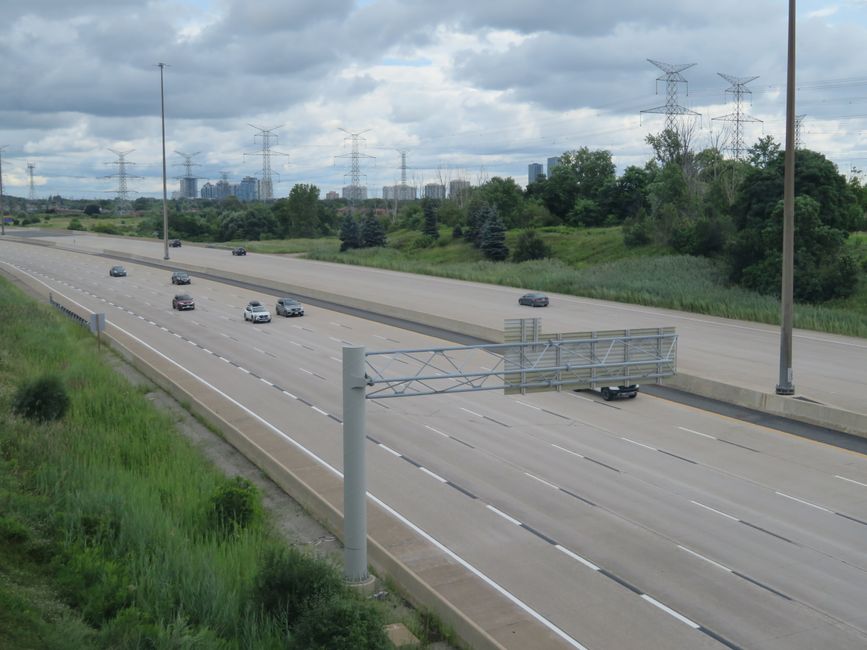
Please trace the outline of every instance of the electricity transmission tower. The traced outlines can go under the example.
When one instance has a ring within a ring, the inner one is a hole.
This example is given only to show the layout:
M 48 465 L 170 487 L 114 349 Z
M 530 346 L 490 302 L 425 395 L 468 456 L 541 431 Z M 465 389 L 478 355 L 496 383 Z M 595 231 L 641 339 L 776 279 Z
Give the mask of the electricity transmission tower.
M 406 158 L 408 151 L 403 149 L 396 149 L 401 158 L 400 168 L 401 172 L 401 178 L 400 185 L 394 188 L 394 214 L 396 219 L 400 201 L 406 200 L 410 200 L 410 193 L 406 181 L 406 171 L 407 169 Z
M 3 187 L 2 164 L 2 153 L 9 145 L 2 145 L 0 148 L 0 235 L 5 235 L 5 215 L 3 205 Z
M 128 166 L 133 166 L 136 164 L 126 160 L 125 156 L 135 150 L 119 151 L 109 148 L 107 149 L 118 156 L 118 160 L 106 164 L 112 164 L 117 166 L 117 173 L 105 176 L 105 178 L 117 178 L 118 182 L 116 193 L 116 212 L 123 215 L 129 208 L 129 202 L 128 197 L 129 191 L 127 181 L 131 178 L 142 178 L 138 176 L 131 175 L 128 171 Z
M 745 147 L 743 132 L 743 123 L 749 123 L 762 122 L 762 120 L 753 117 L 743 112 L 743 105 L 744 97 L 753 94 L 745 85 L 758 78 L 758 76 L 746 77 L 736 77 L 722 73 L 716 73 L 732 85 L 725 90 L 726 94 L 730 94 L 734 97 L 735 111 L 726 115 L 713 118 L 713 120 L 719 120 L 729 122 L 734 122 L 734 129 L 729 148 L 734 159 L 741 160 Z
M 32 163 L 27 163 L 27 167 L 29 179 L 29 194 L 28 198 L 30 202 L 34 202 L 36 197 L 35 194 L 34 175 L 35 165 Z
M 351 152 L 348 154 L 342 154 L 336 157 L 350 159 L 350 171 L 343 175 L 350 177 L 349 193 L 350 205 L 354 209 L 356 200 L 363 198 L 363 193 L 361 183 L 361 178 L 366 176 L 361 172 L 360 159 L 373 159 L 376 157 L 360 152 L 360 145 L 366 141 L 361 135 L 371 130 L 368 129 L 361 132 L 353 133 L 339 127 L 340 130 L 347 134 L 344 140 L 351 142 Z
M 666 101 L 665 105 L 643 110 L 640 113 L 660 113 L 666 115 L 665 130 L 676 131 L 677 116 L 685 115 L 696 116 L 700 114 L 678 104 L 677 93 L 679 83 L 687 84 L 687 80 L 679 73 L 697 64 L 693 63 L 685 64 L 670 64 L 650 59 L 646 60 L 663 71 L 664 75 L 657 78 L 657 90 L 659 81 L 664 81 L 666 85 Z
M 278 140 L 278 136 L 274 131 L 280 126 L 269 129 L 264 129 L 251 124 L 247 124 L 261 133 L 254 135 L 254 143 L 258 138 L 261 143 L 262 166 L 259 187 L 259 199 L 268 202 L 274 200 L 271 161 L 271 153 L 289 156 L 272 150 L 272 144 L 276 144 Z
M 175 151 L 176 153 L 184 158 L 184 162 L 179 164 L 184 166 L 184 175 L 179 178 L 181 182 L 180 187 L 180 194 L 181 198 L 197 198 L 197 183 L 198 177 L 193 174 L 192 167 L 200 164 L 192 162 L 192 158 L 199 155 L 200 151 L 191 154 Z
M 802 123 L 807 114 L 795 115 L 795 149 L 799 149 L 802 148 Z

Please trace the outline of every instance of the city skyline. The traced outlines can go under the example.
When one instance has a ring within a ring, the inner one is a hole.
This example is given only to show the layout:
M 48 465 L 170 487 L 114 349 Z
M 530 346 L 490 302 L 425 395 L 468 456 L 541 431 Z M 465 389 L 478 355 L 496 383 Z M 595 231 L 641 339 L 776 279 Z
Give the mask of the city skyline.
M 315 183 L 322 192 L 342 191 L 348 167 L 342 129 L 365 133 L 364 183 L 376 196 L 381 188 L 401 184 L 401 151 L 405 152 L 407 183 L 421 191 L 426 184 L 465 180 L 475 184 L 494 176 L 510 177 L 525 186 L 528 166 L 583 146 L 611 151 L 619 174 L 627 165 L 643 165 L 652 155 L 643 138 L 664 128 L 664 116 L 640 113 L 665 103 L 665 89 L 649 59 L 698 64 L 685 71 L 678 102 L 701 115 L 694 145 L 701 149 L 725 136 L 724 123 L 712 121 L 733 111 L 719 72 L 737 77 L 756 76 L 747 111 L 764 122 L 744 126 L 747 147 L 764 134 L 783 141 L 786 3 L 776 0 L 727 3 L 725 7 L 700 7 L 683 0 L 660 9 L 631 0 L 599 5 L 568 0 L 553 0 L 535 9 L 518 2 L 479 2 L 470 7 L 447 0 L 436 17 L 427 16 L 422 3 L 405 0 L 260 2 L 251 7 L 234 1 L 179 0 L 141 5 L 133 0 L 25 3 L 13 0 L 1 30 L 5 65 L 0 68 L 0 83 L 13 91 L 0 96 L 0 145 L 4 145 L 4 193 L 27 197 L 31 188 L 26 164 L 34 164 L 34 193 L 39 199 L 58 194 L 71 198 L 111 197 L 115 190 L 105 171 L 114 150 L 135 150 L 136 174 L 143 177 L 129 183 L 130 196 L 161 196 L 158 61 L 168 62 L 165 72 L 167 150 L 198 152 L 196 178 L 216 183 L 226 171 L 234 182 L 261 171 L 261 148 L 249 123 L 273 125 L 279 140 L 272 162 L 275 197 L 285 197 L 295 183 Z M 855 51 L 867 35 L 864 1 L 830 3 L 802 0 L 798 10 L 798 114 L 803 114 L 802 145 L 825 154 L 846 175 L 867 165 L 867 115 L 860 106 L 867 101 L 867 75 L 861 75 Z M 169 154 L 170 166 L 183 162 L 181 156 Z

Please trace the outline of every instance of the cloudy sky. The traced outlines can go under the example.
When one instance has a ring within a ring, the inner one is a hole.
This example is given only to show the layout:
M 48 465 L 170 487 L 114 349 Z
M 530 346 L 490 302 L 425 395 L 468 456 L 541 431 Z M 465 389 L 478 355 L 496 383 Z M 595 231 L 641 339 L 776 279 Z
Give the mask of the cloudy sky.
M 400 149 L 407 152 L 407 177 L 410 185 L 462 177 L 475 183 L 493 176 L 513 176 L 521 186 L 527 182 L 527 165 L 581 146 L 611 150 L 619 170 L 650 159 L 645 135 L 662 130 L 665 116 L 640 112 L 665 104 L 665 86 L 655 81 L 661 72 L 646 60 L 697 64 L 683 73 L 690 84 L 680 87 L 679 103 L 700 113 L 699 148 L 725 136 L 725 121 L 711 120 L 735 110 L 719 72 L 738 77 L 755 77 L 746 111 L 763 122 L 744 127 L 748 144 L 765 133 L 784 140 L 787 1 L 783 0 L 730 0 L 726 2 L 619 0 L 103 0 L 4 0 L 0 30 L 0 138 L 4 194 L 28 196 L 27 163 L 34 164 L 35 196 L 112 197 L 118 158 L 109 149 L 129 152 L 132 196 L 161 196 L 159 62 L 164 62 L 167 151 L 171 191 L 183 169 L 178 151 L 193 155 L 200 184 L 226 171 L 231 181 L 262 174 L 261 142 L 252 126 L 272 130 L 278 137 L 271 162 L 277 196 L 286 196 L 294 183 L 315 183 L 324 193 L 347 184 L 349 148 L 341 130 L 365 132 L 362 165 L 371 197 L 400 179 Z M 798 4 L 798 114 L 805 114 L 801 142 L 833 159 L 844 173 L 867 168 L 867 73 L 862 52 L 867 39 L 867 0 L 801 0 Z

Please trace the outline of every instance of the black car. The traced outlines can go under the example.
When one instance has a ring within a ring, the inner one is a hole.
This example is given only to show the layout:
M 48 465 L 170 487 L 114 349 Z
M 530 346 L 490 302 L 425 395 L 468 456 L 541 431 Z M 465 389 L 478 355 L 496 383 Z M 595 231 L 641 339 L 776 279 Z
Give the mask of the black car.
M 123 266 L 112 266 L 108 274 L 112 277 L 123 277 L 127 276 L 127 272 Z
M 286 297 L 277 299 L 276 308 L 276 314 L 288 317 L 293 316 L 304 316 L 304 308 L 300 302 L 292 298 Z
M 178 285 L 191 284 L 191 279 L 188 273 L 183 271 L 177 271 L 172 273 L 171 280 L 172 284 Z
M 180 240 L 178 239 L 174 239 L 170 240 L 168 245 L 171 247 L 181 247 L 182 245 Z
M 191 295 L 187 294 L 178 294 L 173 297 L 172 304 L 172 308 L 180 311 L 183 310 L 195 310 L 195 302 Z
M 601 395 L 605 401 L 610 401 L 618 397 L 635 398 L 639 391 L 639 384 L 629 384 L 631 385 L 609 386 L 604 386 L 600 388 Z
M 232 250 L 232 255 L 239 256 L 243 256 L 247 254 L 247 252 L 245 248 L 240 246 L 233 249 Z
M 520 305 L 525 305 L 535 307 L 546 307 L 550 303 L 548 298 L 545 294 L 533 292 L 535 293 L 527 293 L 520 297 L 518 301 Z

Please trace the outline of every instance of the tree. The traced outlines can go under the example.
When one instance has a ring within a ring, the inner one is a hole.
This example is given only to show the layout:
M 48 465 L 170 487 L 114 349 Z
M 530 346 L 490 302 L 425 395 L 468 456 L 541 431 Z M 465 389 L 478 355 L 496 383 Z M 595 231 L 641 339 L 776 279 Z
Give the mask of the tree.
M 541 239 L 536 231 L 532 229 L 526 229 L 519 236 L 512 257 L 513 262 L 520 262 L 550 257 L 551 253 L 550 247 Z
M 387 243 L 385 228 L 382 223 L 372 211 L 363 218 L 360 231 L 361 247 L 378 247 L 385 246 Z
M 616 181 L 615 168 L 609 151 L 605 150 L 592 151 L 585 146 L 577 150 L 564 152 L 560 158 L 560 162 L 543 185 L 543 202 L 550 212 L 565 222 L 574 225 L 599 225 L 605 221 L 609 212 L 609 203 Z
M 433 200 L 425 198 L 422 202 L 422 207 L 424 218 L 422 230 L 423 234 L 424 234 L 435 239 L 439 237 L 439 232 L 437 220 L 437 206 Z
M 485 202 L 493 206 L 509 228 L 517 227 L 522 216 L 523 194 L 520 188 L 512 178 L 503 178 L 495 176 L 477 188 L 475 194 Z
M 748 159 L 749 164 L 755 168 L 764 169 L 772 162 L 778 158 L 781 152 L 781 145 L 774 140 L 773 136 L 768 135 L 762 137 L 752 146 L 747 149 Z
M 340 251 L 343 252 L 360 246 L 360 234 L 358 225 L 351 212 L 347 212 L 344 216 L 340 227 L 339 238 L 341 242 Z
M 505 226 L 502 220 L 494 210 L 490 210 L 491 214 L 485 222 L 482 233 L 480 248 L 486 258 L 495 261 L 503 261 L 509 256 L 509 250 L 505 242 Z
M 101 209 L 99 205 L 95 204 L 88 204 L 83 211 L 84 214 L 90 216 L 97 215 L 101 213 Z
M 296 184 L 290 191 L 288 199 L 282 199 L 274 203 L 273 211 L 279 222 L 282 236 L 287 237 L 312 238 L 319 234 L 319 188 L 311 184 Z

